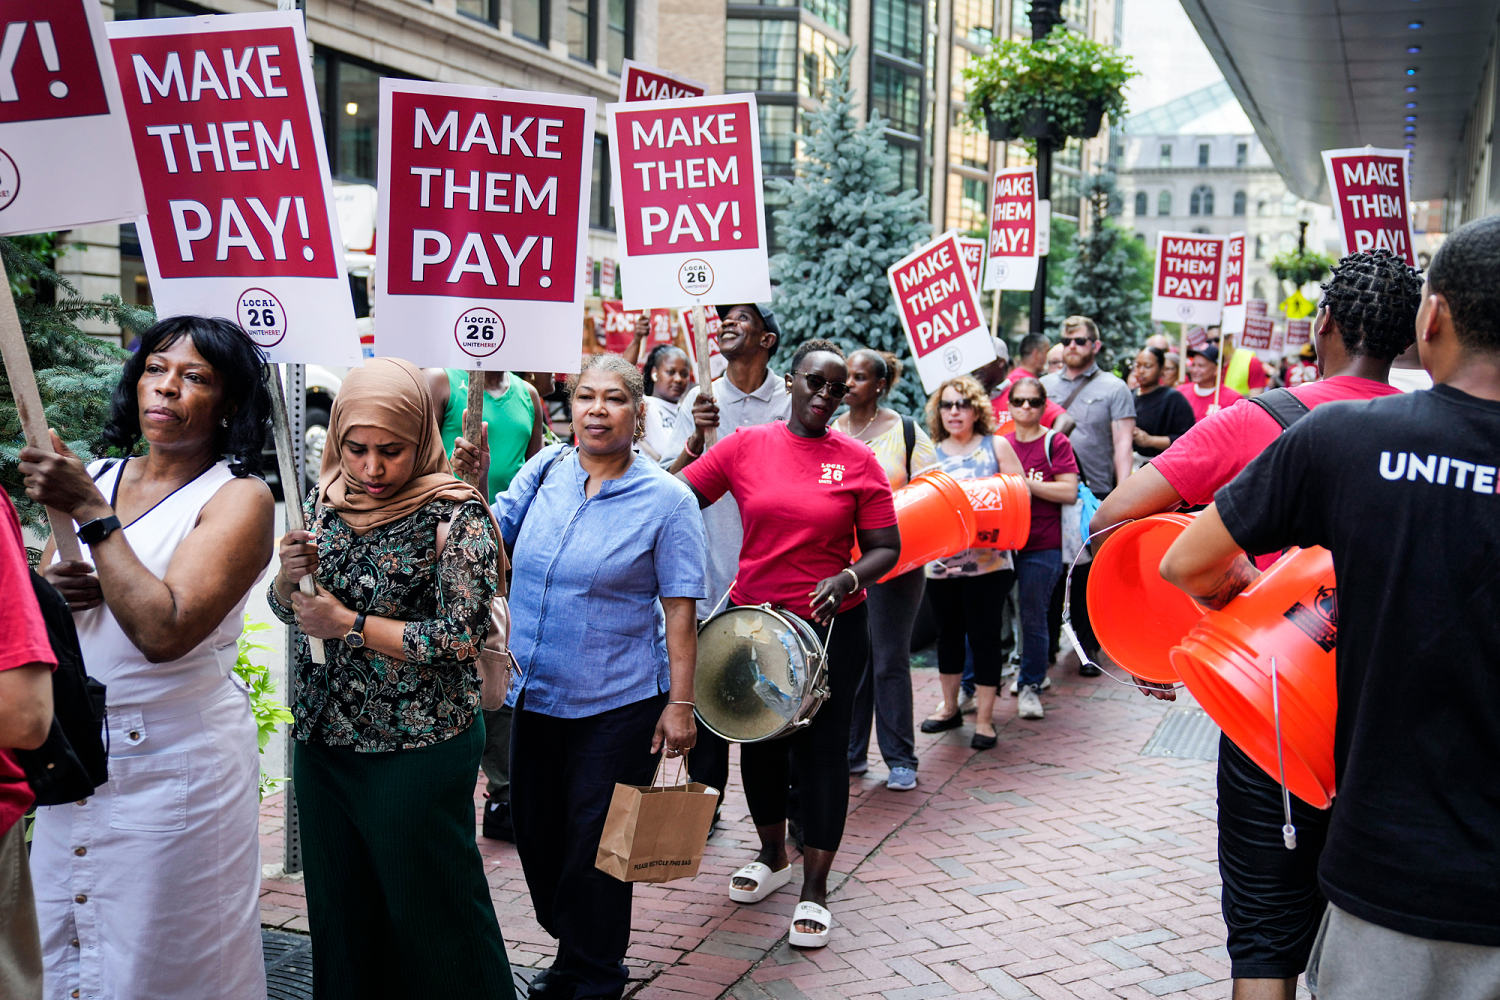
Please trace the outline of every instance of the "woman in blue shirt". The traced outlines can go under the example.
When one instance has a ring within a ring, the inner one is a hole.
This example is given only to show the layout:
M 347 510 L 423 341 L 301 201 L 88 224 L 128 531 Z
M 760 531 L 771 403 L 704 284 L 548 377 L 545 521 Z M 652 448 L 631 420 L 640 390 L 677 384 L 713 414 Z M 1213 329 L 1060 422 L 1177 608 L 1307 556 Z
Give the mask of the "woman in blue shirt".
M 551 446 L 528 461 L 493 508 L 513 557 L 511 650 L 520 671 L 508 698 L 514 709 L 511 805 L 517 845 L 538 921 L 559 942 L 557 960 L 531 987 L 532 998 L 619 998 L 628 980 L 623 961 L 629 942 L 632 887 L 595 869 L 595 857 L 615 783 L 650 784 L 661 751 L 676 758 L 694 745 L 693 677 L 696 655 L 695 600 L 705 596 L 706 541 L 697 502 L 687 487 L 631 448 L 644 430 L 643 382 L 638 369 L 614 355 L 589 356 L 571 387 L 571 417 L 579 447 Z

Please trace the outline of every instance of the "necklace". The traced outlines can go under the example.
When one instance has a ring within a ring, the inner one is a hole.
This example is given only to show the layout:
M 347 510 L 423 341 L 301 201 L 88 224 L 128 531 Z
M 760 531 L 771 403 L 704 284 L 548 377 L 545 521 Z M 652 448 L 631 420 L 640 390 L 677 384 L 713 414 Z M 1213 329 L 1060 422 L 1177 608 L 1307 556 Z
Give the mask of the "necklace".
M 863 439 L 864 434 L 874 422 L 878 419 L 880 412 L 878 406 L 872 415 L 857 431 L 852 429 L 852 414 L 846 414 L 843 419 L 846 427 L 850 428 L 849 435 L 858 439 Z

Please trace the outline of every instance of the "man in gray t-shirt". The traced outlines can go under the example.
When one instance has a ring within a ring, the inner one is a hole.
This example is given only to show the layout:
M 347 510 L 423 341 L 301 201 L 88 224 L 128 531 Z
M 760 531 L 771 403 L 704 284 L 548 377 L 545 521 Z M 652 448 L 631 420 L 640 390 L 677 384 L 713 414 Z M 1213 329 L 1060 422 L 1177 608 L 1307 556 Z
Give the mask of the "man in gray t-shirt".
M 1086 316 L 1069 316 L 1062 326 L 1063 369 L 1041 377 L 1048 399 L 1062 404 L 1077 425 L 1068 435 L 1085 484 L 1097 496 L 1102 498 L 1132 473 L 1135 398 L 1122 379 L 1100 369 L 1095 358 L 1102 346 L 1096 322 Z M 1086 652 L 1099 657 L 1099 645 L 1088 620 L 1085 596 L 1090 562 L 1081 562 L 1072 572 L 1071 621 Z M 1054 621 L 1060 621 L 1063 583 L 1068 579 L 1066 573 L 1053 597 Z M 1085 661 L 1080 652 L 1079 673 L 1084 676 L 1097 676 L 1100 669 Z

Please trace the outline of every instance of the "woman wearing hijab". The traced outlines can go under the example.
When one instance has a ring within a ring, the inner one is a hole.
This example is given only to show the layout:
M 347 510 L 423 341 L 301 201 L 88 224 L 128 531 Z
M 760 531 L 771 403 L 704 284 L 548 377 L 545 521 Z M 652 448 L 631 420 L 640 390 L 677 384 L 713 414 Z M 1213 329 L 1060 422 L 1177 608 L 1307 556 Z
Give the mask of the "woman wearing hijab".
M 312 664 L 305 638 L 298 641 L 293 774 L 300 816 L 318 1000 L 392 995 L 514 997 L 510 970 L 474 837 L 474 784 L 484 739 L 476 661 L 489 627 L 491 602 L 502 572 L 498 533 L 479 493 L 450 474 L 422 371 L 406 361 L 377 357 L 349 374 L 333 407 L 319 484 L 304 504 L 311 531 L 291 532 L 280 543 L 281 567 L 267 594 L 272 613 L 325 642 L 326 664 Z M 309 573 L 318 581 L 315 595 L 302 595 L 296 583 Z

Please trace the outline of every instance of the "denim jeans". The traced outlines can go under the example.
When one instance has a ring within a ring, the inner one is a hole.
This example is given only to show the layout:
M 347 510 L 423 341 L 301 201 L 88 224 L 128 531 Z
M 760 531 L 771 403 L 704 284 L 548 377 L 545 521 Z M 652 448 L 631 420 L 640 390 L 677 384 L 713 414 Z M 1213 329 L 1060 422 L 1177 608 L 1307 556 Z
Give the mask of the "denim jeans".
M 1048 609 L 1055 584 L 1062 572 L 1060 549 L 1032 550 L 1014 553 L 1022 638 L 1022 650 L 1019 682 L 1022 686 L 1042 683 L 1046 675 L 1049 646 Z
M 855 693 L 849 747 L 850 766 L 867 759 L 872 722 L 872 717 L 882 757 L 888 767 L 918 768 L 914 745 L 913 704 L 910 659 L 911 634 L 926 582 L 920 568 L 883 583 L 871 585 L 867 591 L 870 614 L 871 652 Z

